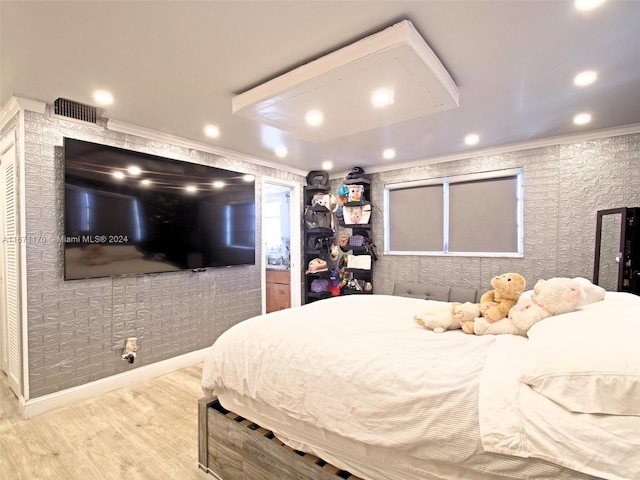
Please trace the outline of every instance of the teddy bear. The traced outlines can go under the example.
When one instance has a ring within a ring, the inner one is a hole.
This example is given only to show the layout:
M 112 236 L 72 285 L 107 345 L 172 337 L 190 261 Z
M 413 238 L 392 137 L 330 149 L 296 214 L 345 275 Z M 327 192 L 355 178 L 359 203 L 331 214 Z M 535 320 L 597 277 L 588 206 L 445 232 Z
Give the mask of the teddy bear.
M 574 311 L 584 304 L 585 296 L 583 285 L 576 279 L 558 277 L 545 280 L 538 280 L 530 297 L 524 297 L 514 306 L 510 310 L 507 317 L 491 324 L 483 318 L 476 318 L 474 325 L 474 331 L 475 335 L 494 334 L 513 334 L 526 336 L 531 326 L 543 319 L 553 316 Z
M 480 311 L 479 304 L 468 302 L 463 303 L 459 302 L 452 302 L 437 306 L 431 310 L 419 315 L 415 315 L 414 319 L 418 324 L 427 329 L 432 330 L 437 333 L 441 333 L 446 330 L 461 329 L 461 322 L 471 320 L 478 316 Z
M 488 323 L 493 323 L 506 317 L 511 307 L 515 305 L 526 286 L 526 281 L 524 277 L 517 273 L 507 273 L 491 278 L 492 289 L 483 294 L 480 300 L 480 318 L 484 318 Z M 474 320 L 463 321 L 461 326 L 464 332 L 470 334 L 474 333 Z

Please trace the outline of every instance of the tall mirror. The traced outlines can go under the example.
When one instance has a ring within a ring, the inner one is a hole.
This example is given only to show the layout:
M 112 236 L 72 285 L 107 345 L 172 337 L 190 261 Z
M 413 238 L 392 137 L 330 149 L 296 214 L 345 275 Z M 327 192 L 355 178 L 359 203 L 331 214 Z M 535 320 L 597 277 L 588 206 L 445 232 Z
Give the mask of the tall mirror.
M 623 212 L 618 209 L 608 210 L 598 212 L 597 222 L 596 243 L 594 278 L 594 283 L 604 288 L 608 291 L 617 291 L 621 289 L 622 258 L 622 253 L 624 245 L 622 237 L 623 223 Z

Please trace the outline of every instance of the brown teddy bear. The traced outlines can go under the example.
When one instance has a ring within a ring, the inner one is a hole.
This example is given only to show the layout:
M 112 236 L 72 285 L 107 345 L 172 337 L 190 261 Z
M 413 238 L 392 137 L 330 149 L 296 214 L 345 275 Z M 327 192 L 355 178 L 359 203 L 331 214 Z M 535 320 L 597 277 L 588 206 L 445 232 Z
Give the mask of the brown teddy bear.
M 526 281 L 524 277 L 517 273 L 507 273 L 491 278 L 493 289 L 483 294 L 480 300 L 480 316 L 485 318 L 489 323 L 493 323 L 503 318 L 507 317 L 510 308 L 515 305 L 526 286 Z M 474 334 L 474 321 L 466 321 L 461 324 L 462 329 L 465 333 Z

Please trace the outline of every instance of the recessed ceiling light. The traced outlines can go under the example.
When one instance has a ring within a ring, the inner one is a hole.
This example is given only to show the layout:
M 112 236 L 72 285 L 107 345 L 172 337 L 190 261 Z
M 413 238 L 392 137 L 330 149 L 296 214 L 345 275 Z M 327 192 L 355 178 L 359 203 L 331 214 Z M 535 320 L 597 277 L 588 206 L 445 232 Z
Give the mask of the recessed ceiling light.
M 132 165 L 127 168 L 127 172 L 130 174 L 135 176 L 140 175 L 140 174 L 142 171 L 139 166 Z
M 311 110 L 306 113 L 305 117 L 305 121 L 306 121 L 308 125 L 316 127 L 322 124 L 324 119 L 323 116 L 322 112 L 318 110 Z
M 247 182 L 249 182 L 254 181 L 255 177 L 256 176 L 249 174 L 247 174 L 243 176 L 243 180 Z
M 383 150 L 383 158 L 389 160 L 395 158 L 396 154 L 395 150 L 390 148 Z
M 120 180 L 125 178 L 125 174 L 121 171 L 114 171 L 112 174 L 115 178 Z
M 601 5 L 606 0 L 575 0 L 574 4 L 575 8 L 581 11 L 586 11 L 594 9 Z
M 185 190 L 189 193 L 193 193 L 197 192 L 197 187 L 194 185 L 187 185 L 185 188 Z
M 215 138 L 219 137 L 220 133 L 220 131 L 218 127 L 214 125 L 207 125 L 204 130 L 205 135 L 211 138 Z
M 275 148 L 275 153 L 277 157 L 283 158 L 287 156 L 288 152 L 287 148 L 285 146 L 281 145 Z
M 585 86 L 590 84 L 594 82 L 597 78 L 597 72 L 589 70 L 588 71 L 584 71 L 575 76 L 574 80 L 574 84 L 578 86 Z
M 591 120 L 591 115 L 588 113 L 580 113 L 574 117 L 573 122 L 577 125 L 583 125 L 589 123 Z
M 394 93 L 392 89 L 386 88 L 381 88 L 374 91 L 371 97 L 372 106 L 380 108 L 390 105 L 394 103 Z
M 479 141 L 479 135 L 475 134 L 470 134 L 466 136 L 464 140 L 465 144 L 470 145 L 474 145 L 478 143 Z
M 94 101 L 100 105 L 106 106 L 112 104 L 114 100 L 113 96 L 110 92 L 103 90 L 98 90 L 93 93 L 93 97 Z
M 153 182 L 149 179 L 144 179 L 140 181 L 140 184 L 146 187 L 150 186 L 152 183 Z
M 322 163 L 322 169 L 325 170 L 331 170 L 333 167 L 333 162 L 328 160 Z
M 224 187 L 225 183 L 222 181 L 214 181 L 212 184 L 214 188 L 220 188 Z

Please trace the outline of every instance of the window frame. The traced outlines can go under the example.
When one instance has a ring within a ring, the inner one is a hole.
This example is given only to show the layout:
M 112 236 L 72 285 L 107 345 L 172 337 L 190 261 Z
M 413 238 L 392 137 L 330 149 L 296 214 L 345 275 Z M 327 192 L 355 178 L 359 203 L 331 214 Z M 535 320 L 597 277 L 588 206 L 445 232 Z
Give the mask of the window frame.
M 383 193 L 384 199 L 384 255 L 399 255 L 469 257 L 503 257 L 522 258 L 524 254 L 524 227 L 523 223 L 524 211 L 524 167 L 439 177 L 421 180 L 392 183 L 385 184 Z M 517 251 L 498 252 L 468 251 L 449 251 L 450 221 L 450 209 L 449 188 L 451 184 L 475 182 L 487 180 L 497 180 L 514 176 L 516 185 L 516 217 L 514 221 Z M 420 187 L 436 186 L 434 185 L 442 185 L 443 203 L 442 249 L 426 251 L 418 250 L 390 250 L 390 191 Z

